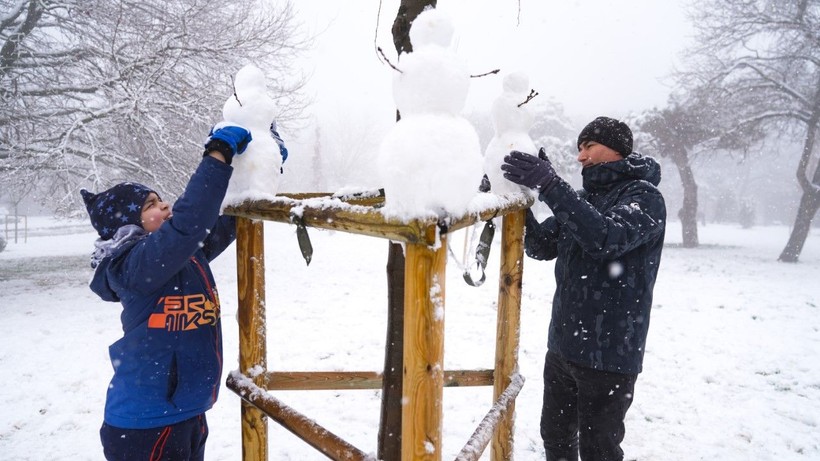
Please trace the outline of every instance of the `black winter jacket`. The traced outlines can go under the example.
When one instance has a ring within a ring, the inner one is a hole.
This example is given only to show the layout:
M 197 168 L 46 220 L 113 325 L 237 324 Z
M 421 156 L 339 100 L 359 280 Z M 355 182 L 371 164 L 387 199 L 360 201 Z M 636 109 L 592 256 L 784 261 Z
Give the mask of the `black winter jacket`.
M 654 288 L 665 234 L 666 212 L 664 199 L 656 187 L 660 181 L 660 167 L 654 159 L 634 153 L 623 160 L 591 166 L 583 170 L 583 190 L 576 192 L 564 180 L 538 197 L 553 210 L 553 216 L 539 224 L 530 211 L 527 215 L 525 245 L 527 255 L 538 260 L 557 259 L 555 266 L 556 287 L 549 330 L 548 346 L 551 351 L 578 365 L 604 371 L 634 374 L 641 372 Z

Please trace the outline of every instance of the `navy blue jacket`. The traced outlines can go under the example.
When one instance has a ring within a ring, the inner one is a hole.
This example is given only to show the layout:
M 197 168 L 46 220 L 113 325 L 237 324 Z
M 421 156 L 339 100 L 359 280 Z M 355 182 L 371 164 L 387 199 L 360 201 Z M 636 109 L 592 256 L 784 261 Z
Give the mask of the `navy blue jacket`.
M 555 269 L 556 286 L 549 329 L 548 349 L 576 365 L 604 371 L 634 374 L 641 372 L 650 317 L 653 289 L 656 280 L 664 238 L 666 218 L 665 201 L 656 186 L 660 183 L 660 167 L 654 159 L 634 153 L 623 160 L 590 166 L 583 170 L 583 190 L 576 192 L 564 180 L 538 197 L 553 210 L 553 216 L 540 223 L 528 212 L 526 224 L 525 250 L 528 256 L 542 261 L 556 258 Z
M 219 299 L 209 263 L 235 239 L 235 218 L 218 215 L 233 168 L 211 157 L 205 157 L 191 178 L 183 194 L 173 205 L 173 217 L 153 233 L 145 234 L 121 246 L 98 264 L 90 285 L 92 290 L 106 301 L 121 301 L 123 308 L 121 316 L 123 337 L 110 346 L 109 353 L 114 370 L 106 398 L 105 421 L 112 426 L 128 429 L 146 429 L 173 424 L 193 417 L 211 408 L 217 397 L 222 373 L 222 340 Z

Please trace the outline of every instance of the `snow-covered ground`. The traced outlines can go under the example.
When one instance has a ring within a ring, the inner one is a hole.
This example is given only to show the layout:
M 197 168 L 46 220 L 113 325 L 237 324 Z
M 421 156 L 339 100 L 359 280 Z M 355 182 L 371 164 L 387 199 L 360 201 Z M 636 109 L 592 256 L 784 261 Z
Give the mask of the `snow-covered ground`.
M 657 286 L 645 364 L 627 420 L 626 459 L 651 460 L 820 460 L 820 232 L 813 230 L 797 265 L 775 262 L 790 233 L 787 227 L 758 227 L 746 230 L 730 225 L 709 225 L 700 229 L 702 248 L 681 249 L 679 225 L 671 223 Z M 95 235 L 85 223 L 57 223 L 44 218 L 31 218 L 27 242 L 10 240 L 0 259 L 0 460 L 102 460 L 98 435 L 105 392 L 111 372 L 106 348 L 119 337 L 119 304 L 101 302 L 85 287 L 91 273 L 87 260 Z M 386 319 L 386 241 L 335 232 L 310 230 L 315 254 L 309 268 L 301 258 L 293 226 L 266 223 L 266 250 L 269 368 L 276 370 L 378 370 L 382 367 Z M 517 460 L 543 459 L 538 426 L 542 386 L 541 373 L 553 289 L 552 263 L 526 260 L 520 354 L 520 369 L 527 381 L 517 401 L 515 455 Z M 479 288 L 467 287 L 454 260 L 448 262 L 445 359 L 446 368 L 491 368 L 494 348 L 496 286 L 499 250 L 497 241 L 492 251 L 487 284 Z M 276 393 L 282 400 L 367 452 L 375 452 L 380 399 L 378 391 L 296 391 Z M 444 459 L 453 459 L 490 406 L 491 388 L 457 388 L 444 390 Z M 208 460 L 235 460 L 241 457 L 239 398 L 224 386 L 218 404 L 208 415 L 211 431 L 207 452 Z M 213 264 L 223 304 L 226 360 L 225 373 L 237 367 L 237 348 L 235 252 L 233 246 Z M 270 423 L 271 460 L 315 460 L 326 459 L 274 423 Z M 460 242 L 453 251 L 461 255 Z

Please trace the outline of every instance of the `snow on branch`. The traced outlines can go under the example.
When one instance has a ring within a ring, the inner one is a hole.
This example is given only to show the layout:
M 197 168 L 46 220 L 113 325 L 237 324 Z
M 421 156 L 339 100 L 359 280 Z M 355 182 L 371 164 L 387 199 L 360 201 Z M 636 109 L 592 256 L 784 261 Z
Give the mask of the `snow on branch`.
M 21 0 L 13 7 L 11 7 L 7 14 L 4 17 L 0 18 L 0 32 L 14 23 L 23 11 L 28 0 Z
M 456 461 L 477 461 L 490 441 L 497 426 L 513 404 L 523 385 L 525 380 L 519 373 L 515 373 L 512 377 L 511 381 L 507 388 L 501 395 L 481 422 L 456 458 Z
M 794 89 L 782 81 L 774 78 L 769 75 L 759 66 L 747 61 L 743 61 L 736 64 L 728 70 L 727 75 L 736 69 L 748 68 L 764 80 L 771 83 L 782 92 L 787 94 L 798 100 L 804 105 L 809 106 L 810 102 L 798 91 Z

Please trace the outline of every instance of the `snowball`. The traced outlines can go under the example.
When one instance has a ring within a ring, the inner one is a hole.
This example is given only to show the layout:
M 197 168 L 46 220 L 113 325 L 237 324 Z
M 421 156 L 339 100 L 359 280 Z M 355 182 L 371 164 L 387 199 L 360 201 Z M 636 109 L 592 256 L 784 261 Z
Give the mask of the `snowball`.
M 393 94 L 396 105 L 402 117 L 418 113 L 441 112 L 457 115 L 463 109 L 469 89 L 469 72 L 466 66 L 450 51 L 438 47 L 402 55 L 398 67 L 401 72 L 395 75 L 393 81 Z
M 442 47 L 447 47 L 451 44 L 454 33 L 454 27 L 451 18 L 441 10 L 433 8 L 428 8 L 416 17 L 409 32 L 409 37 L 413 47 L 414 52 L 424 49 L 432 45 Z
M 482 178 L 479 141 L 474 129 L 464 118 L 443 114 L 428 114 L 402 118 L 386 135 L 381 146 L 378 167 L 385 190 L 386 202 L 385 213 L 405 217 L 422 217 L 442 211 L 455 215 L 463 215 L 470 201 L 476 194 Z

